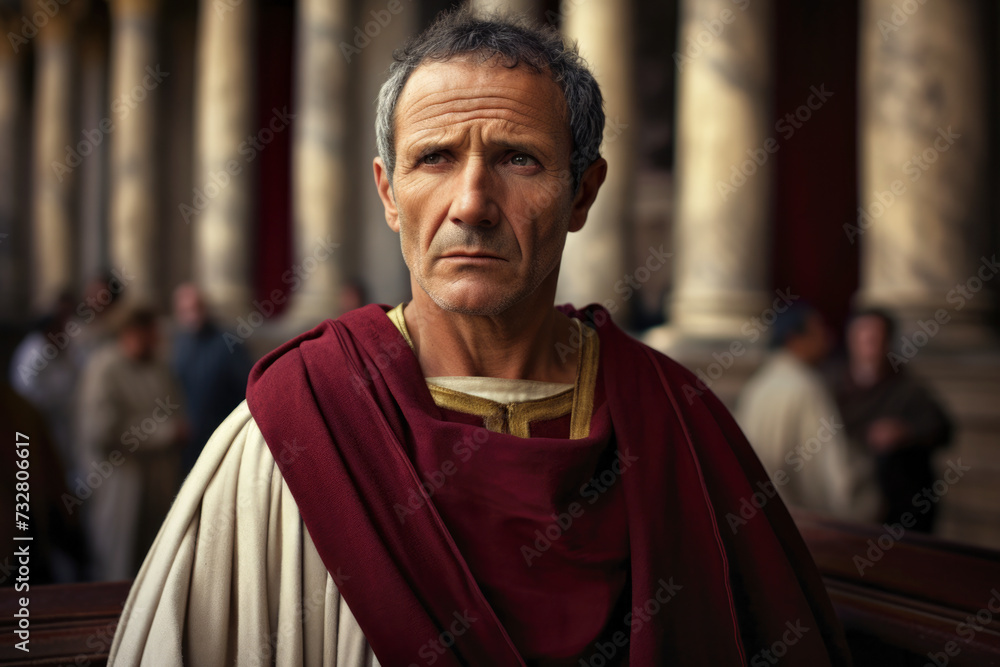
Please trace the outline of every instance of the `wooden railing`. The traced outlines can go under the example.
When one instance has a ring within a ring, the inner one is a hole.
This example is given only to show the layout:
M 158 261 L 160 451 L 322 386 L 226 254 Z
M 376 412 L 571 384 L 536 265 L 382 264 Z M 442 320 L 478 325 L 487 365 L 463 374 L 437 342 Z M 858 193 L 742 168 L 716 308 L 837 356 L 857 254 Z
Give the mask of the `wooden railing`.
M 947 665 L 951 667 L 1000 667 L 1000 554 L 891 529 L 840 523 L 806 513 L 795 512 L 796 521 L 822 573 L 832 601 L 848 635 L 857 667 Z M 90 667 L 105 665 L 118 617 L 128 592 L 129 582 L 46 586 L 33 586 L 29 593 L 30 653 L 16 649 L 19 601 L 24 595 L 9 588 L 0 589 L 0 665 L 60 665 Z
M 26 593 L 20 593 L 9 587 L 0 589 L 0 665 L 63 665 L 75 667 L 105 666 L 116 626 L 131 582 L 121 582 L 34 586 Z M 20 600 L 23 596 L 28 598 L 29 638 L 28 653 L 15 647 L 21 640 L 14 632 L 18 627 L 19 619 L 14 616 L 21 609 Z
M 858 667 L 890 665 L 1000 667 L 1000 554 L 994 552 L 885 527 L 841 523 L 802 512 L 794 512 L 795 520 L 822 574 L 832 601 L 847 633 Z

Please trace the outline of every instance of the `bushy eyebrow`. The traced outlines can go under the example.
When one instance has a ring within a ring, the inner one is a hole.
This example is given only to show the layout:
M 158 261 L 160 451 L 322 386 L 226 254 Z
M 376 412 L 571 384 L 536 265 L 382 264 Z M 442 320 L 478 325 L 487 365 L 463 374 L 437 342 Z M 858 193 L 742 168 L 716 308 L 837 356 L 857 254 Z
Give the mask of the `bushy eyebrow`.
M 521 141 L 515 136 L 508 135 L 496 141 L 489 142 L 489 148 L 527 154 L 538 159 L 544 158 L 555 159 L 554 151 L 556 146 L 545 146 L 541 142 Z M 434 133 L 438 136 L 430 136 L 413 141 L 404 150 L 406 156 L 415 156 L 450 149 L 463 143 L 463 137 L 459 135 L 448 136 L 449 133 Z

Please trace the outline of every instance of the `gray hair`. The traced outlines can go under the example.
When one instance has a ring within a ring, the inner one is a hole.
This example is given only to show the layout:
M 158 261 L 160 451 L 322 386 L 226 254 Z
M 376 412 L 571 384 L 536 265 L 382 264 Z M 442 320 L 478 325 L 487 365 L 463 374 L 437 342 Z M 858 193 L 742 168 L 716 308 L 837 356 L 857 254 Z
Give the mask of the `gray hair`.
M 552 26 L 538 27 L 524 19 L 496 15 L 482 18 L 474 16 L 468 8 L 463 8 L 441 14 L 430 27 L 395 51 L 387 80 L 382 86 L 377 101 L 376 124 L 377 148 L 391 184 L 395 166 L 395 111 L 399 97 L 408 78 L 417 67 L 427 61 L 443 62 L 460 56 L 478 55 L 483 63 L 496 59 L 506 67 L 513 68 L 523 63 L 538 72 L 549 72 L 564 93 L 573 143 L 570 167 L 572 187 L 575 192 L 585 171 L 599 156 L 605 121 L 602 95 L 596 80 L 579 54 L 575 44 L 565 44 L 559 33 Z

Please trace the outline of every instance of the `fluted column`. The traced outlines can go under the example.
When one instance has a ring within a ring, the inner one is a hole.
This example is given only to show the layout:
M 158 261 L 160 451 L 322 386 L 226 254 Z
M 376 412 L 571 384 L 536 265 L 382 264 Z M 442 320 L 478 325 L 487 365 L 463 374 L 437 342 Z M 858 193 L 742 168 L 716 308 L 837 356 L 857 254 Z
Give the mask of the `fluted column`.
M 159 277 L 161 269 L 156 244 L 158 222 L 156 201 L 159 190 L 156 143 L 156 89 L 168 74 L 159 65 L 156 36 L 158 0 L 113 0 L 110 4 L 112 21 L 110 74 L 111 116 L 114 128 L 110 138 L 109 173 L 109 228 L 111 264 L 134 277 L 128 287 L 128 299 L 153 303 L 160 295 Z
M 27 209 L 21 203 L 24 184 L 21 163 L 25 160 L 26 146 L 22 141 L 24 129 L 24 106 L 22 81 L 25 56 L 15 53 L 6 43 L 0 50 L 0 320 L 18 320 L 26 314 L 27 300 L 23 287 L 26 264 L 22 251 L 27 248 L 29 226 L 24 218 Z M 0 16 L 0 34 L 6 35 L 20 28 L 17 14 L 4 12 Z
M 594 302 L 606 304 L 617 319 L 626 312 L 629 304 L 614 287 L 626 273 L 627 240 L 631 237 L 631 223 L 634 213 L 635 152 L 634 139 L 637 129 L 634 109 L 632 80 L 633 72 L 631 13 L 631 1 L 617 2 L 610 0 L 564 0 L 562 4 L 563 32 L 568 39 L 577 41 L 581 54 L 591 67 L 600 86 L 605 100 L 606 124 L 601 153 L 608 163 L 608 174 L 582 230 L 569 235 L 562 261 L 557 302 L 567 301 L 579 306 Z
M 193 226 L 194 274 L 211 308 L 227 321 L 248 313 L 252 299 L 250 283 L 253 253 L 256 163 L 248 160 L 247 154 L 257 148 L 255 75 L 255 19 L 257 8 L 255 0 L 228 3 L 200 0 L 195 85 L 195 170 L 192 200 L 182 205 L 182 217 Z
M 773 79 L 773 3 L 769 0 L 759 0 L 743 5 L 726 0 L 681 0 L 678 51 L 673 60 L 678 69 L 676 153 L 675 288 L 668 304 L 671 329 L 683 339 L 723 339 L 740 337 L 740 327 L 752 315 L 760 313 L 766 301 L 773 159 L 752 159 L 762 153 L 769 158 L 775 144 L 771 106 Z
M 920 320 L 937 319 L 944 325 L 931 344 L 967 344 L 980 339 L 978 324 L 992 304 L 991 293 L 999 280 L 996 269 L 980 259 L 990 260 L 997 249 L 988 244 L 989 139 L 986 95 L 990 84 L 981 28 L 982 8 L 975 0 L 915 3 L 912 13 L 903 10 L 910 5 L 889 0 L 866 0 L 863 4 L 860 71 L 860 216 L 844 230 L 860 244 L 862 256 L 860 303 L 894 310 L 905 332 L 918 329 Z
M 296 117 L 293 123 L 293 182 L 292 186 L 295 262 L 301 273 L 301 283 L 294 295 L 289 320 L 304 325 L 337 315 L 339 292 L 343 279 L 341 261 L 342 250 L 334 246 L 343 242 L 348 179 L 346 130 L 350 103 L 347 94 L 349 65 L 340 44 L 351 42 L 348 3 L 344 0 L 303 0 L 299 3 L 296 62 Z
M 59 292 L 72 287 L 74 278 L 74 246 L 76 235 L 74 215 L 74 186 L 77 170 L 86 158 L 78 148 L 78 137 L 74 134 L 75 74 L 71 16 L 59 11 L 41 27 L 35 40 L 35 98 L 33 142 L 34 172 L 32 195 L 32 255 L 34 282 L 32 305 L 37 312 L 50 308 Z

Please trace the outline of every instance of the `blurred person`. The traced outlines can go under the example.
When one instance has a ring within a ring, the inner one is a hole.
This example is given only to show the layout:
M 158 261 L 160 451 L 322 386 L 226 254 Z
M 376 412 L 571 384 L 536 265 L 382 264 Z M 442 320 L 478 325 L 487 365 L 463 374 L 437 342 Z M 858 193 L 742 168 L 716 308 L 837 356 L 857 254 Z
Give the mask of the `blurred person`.
M 173 311 L 178 330 L 174 336 L 171 366 L 180 383 L 185 400 L 187 418 L 191 428 L 190 440 L 182 455 L 182 474 L 186 475 L 196 461 L 209 437 L 223 421 L 244 399 L 247 380 L 252 363 L 243 346 L 227 344 L 223 333 L 209 317 L 204 299 L 196 285 L 188 283 L 177 286 L 173 294 Z
M 122 297 L 131 277 L 124 271 L 113 270 L 101 272 L 88 281 L 84 289 L 82 301 L 76 306 L 75 313 L 80 327 L 79 334 L 74 338 L 75 354 L 81 368 L 86 367 L 90 357 L 100 348 L 113 342 L 114 338 L 113 322 L 118 312 Z
M 821 314 L 810 305 L 798 302 L 778 314 L 772 330 L 771 354 L 743 389 L 734 415 L 770 475 L 777 491 L 788 504 L 847 520 L 872 521 L 877 518 L 881 503 L 870 457 L 851 444 L 833 397 L 817 368 L 830 352 L 830 339 Z
M 896 328 L 894 319 L 883 309 L 866 309 L 852 315 L 847 328 L 847 363 L 836 376 L 835 393 L 849 436 L 875 456 L 877 478 L 886 503 L 884 522 L 898 523 L 906 512 L 914 518 L 913 530 L 931 533 L 939 505 L 921 497 L 925 491 L 932 488 L 935 478 L 932 463 L 933 451 L 950 443 L 953 425 L 945 411 L 929 390 L 902 366 L 893 369 L 889 360 L 891 344 Z
M 4 447 L 0 457 L 5 475 L 10 475 L 9 492 L 0 497 L 0 545 L 0 586 L 15 586 L 18 574 L 16 551 L 25 542 L 15 541 L 15 537 L 30 537 L 30 584 L 68 583 L 85 579 L 88 553 L 83 529 L 65 481 L 64 468 L 43 415 L 30 403 L 16 393 L 8 383 L 0 380 L 0 420 L 13 440 Z M 28 472 L 29 490 L 22 495 L 15 487 L 15 473 L 18 469 Z
M 121 312 L 114 344 L 101 348 L 94 353 L 83 373 L 79 392 L 78 437 L 83 475 L 76 482 L 74 490 L 85 515 L 93 554 L 94 578 L 98 580 L 119 580 L 134 576 L 170 506 L 180 482 L 180 455 L 187 436 L 179 401 L 181 393 L 174 383 L 167 366 L 157 358 L 158 324 L 155 312 L 138 306 Z
M 582 229 L 609 167 L 598 151 L 605 124 L 600 90 L 591 72 L 556 30 L 503 19 L 481 20 L 464 8 L 446 14 L 397 53 L 376 112 L 379 155 L 371 166 L 388 226 L 400 236 L 413 299 L 394 307 L 372 304 L 324 322 L 268 354 L 252 370 L 246 400 L 216 431 L 187 479 L 130 593 L 111 649 L 110 664 L 408 665 L 417 660 L 438 665 L 574 665 L 598 659 L 607 666 L 734 665 L 772 647 L 794 618 L 812 630 L 787 647 L 789 664 L 823 667 L 849 663 L 846 643 L 812 559 L 780 498 L 737 534 L 727 529 L 724 518 L 767 477 L 729 413 L 709 391 L 690 403 L 681 397 L 694 375 L 618 329 L 603 306 L 554 306 L 566 234 Z
M 43 414 L 57 450 L 63 468 L 70 477 L 75 467 L 72 439 L 75 394 L 80 368 L 73 341 L 74 334 L 79 333 L 79 324 L 72 319 L 74 304 L 73 296 L 67 292 L 60 295 L 52 311 L 40 319 L 36 326 L 14 350 L 9 369 L 9 380 L 13 389 Z
M 344 283 L 341 288 L 339 298 L 340 312 L 345 313 L 362 307 L 370 303 L 364 283 L 359 279 L 352 279 Z

